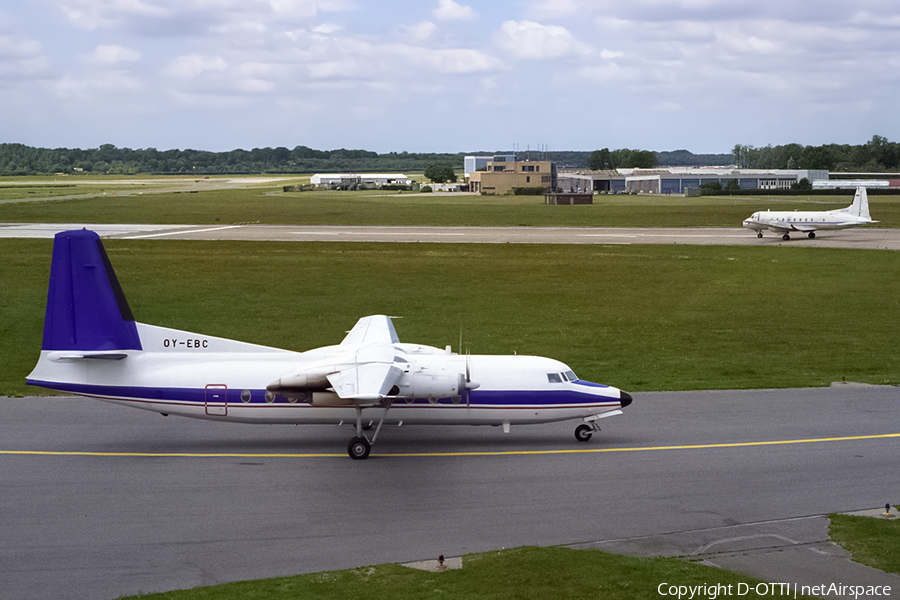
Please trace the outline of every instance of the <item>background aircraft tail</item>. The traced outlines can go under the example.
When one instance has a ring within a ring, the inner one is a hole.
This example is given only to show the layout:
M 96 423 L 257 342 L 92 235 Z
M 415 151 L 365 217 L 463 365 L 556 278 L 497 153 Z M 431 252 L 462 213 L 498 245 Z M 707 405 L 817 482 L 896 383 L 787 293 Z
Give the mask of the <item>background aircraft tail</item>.
M 849 208 L 849 211 L 852 215 L 871 220 L 867 197 L 867 189 L 864 187 L 858 187 L 855 194 L 853 202 Z
M 59 233 L 55 236 L 43 337 L 42 350 L 49 351 L 71 350 L 86 351 L 125 350 L 142 350 L 141 342 L 133 316 L 99 237 L 95 232 L 87 230 L 74 230 Z

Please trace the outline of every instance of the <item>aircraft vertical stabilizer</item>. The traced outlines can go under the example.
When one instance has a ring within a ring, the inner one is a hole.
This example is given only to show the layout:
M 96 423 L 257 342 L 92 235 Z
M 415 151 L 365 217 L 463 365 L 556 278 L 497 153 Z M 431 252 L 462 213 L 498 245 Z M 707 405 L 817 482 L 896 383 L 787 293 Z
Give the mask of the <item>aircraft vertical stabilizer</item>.
M 856 216 L 866 219 L 871 219 L 869 211 L 867 196 L 867 189 L 864 187 L 858 187 L 856 191 L 852 205 L 850 207 L 850 213 Z
M 82 351 L 141 350 L 141 343 L 133 316 L 99 237 L 95 232 L 84 230 L 60 232 L 55 236 L 43 337 L 42 350 L 49 351 L 72 350 Z

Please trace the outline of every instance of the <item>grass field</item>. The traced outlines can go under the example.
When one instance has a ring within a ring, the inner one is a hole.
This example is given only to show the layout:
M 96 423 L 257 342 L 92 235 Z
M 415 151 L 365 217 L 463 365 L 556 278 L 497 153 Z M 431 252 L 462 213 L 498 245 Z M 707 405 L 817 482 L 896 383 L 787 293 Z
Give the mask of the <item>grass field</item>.
M 356 569 L 240 583 L 133 597 L 148 600 L 201 600 L 292 599 L 341 600 L 356 598 L 402 600 L 427 598 L 513 600 L 575 600 L 579 599 L 630 600 L 647 600 L 672 597 L 677 599 L 678 589 L 670 591 L 671 586 L 732 586 L 730 594 L 719 592 L 720 597 L 767 598 L 763 585 L 757 595 L 756 586 L 762 581 L 723 570 L 673 559 L 646 559 L 621 556 L 593 550 L 524 547 L 504 551 L 464 556 L 462 569 L 435 573 L 416 570 L 397 565 L 382 565 Z M 658 589 L 662 583 L 667 596 L 661 596 Z M 707 593 L 694 597 L 706 598 L 715 597 Z M 738 597 L 738 590 L 748 592 Z
M 536 354 L 557 358 L 569 364 L 581 377 L 635 391 L 819 386 L 843 379 L 888 385 L 900 383 L 900 348 L 898 254 L 882 251 L 755 247 L 291 243 L 108 240 L 105 245 L 138 321 L 297 350 L 337 343 L 360 316 L 377 313 L 401 316 L 395 323 L 402 340 L 457 348 L 461 330 L 465 347 L 473 353 Z M 24 380 L 39 352 L 52 242 L 48 240 L 0 240 L 2 286 L 0 297 L 5 308 L 0 326 L 0 352 L 5 362 L 0 379 L 0 394 L 27 394 Z
M 888 572 L 900 575 L 900 520 L 890 520 L 859 516 L 853 516 L 833 514 L 829 515 L 830 521 L 829 534 L 832 540 L 838 543 L 852 554 L 854 561 Z
M 104 183 L 93 178 L 78 184 L 79 193 L 94 193 L 98 196 L 68 199 L 41 198 L 47 195 L 72 195 L 71 187 L 58 190 L 36 180 L 32 190 L 19 190 L 11 186 L 0 188 L 0 201 L 23 197 L 32 201 L 0 203 L 0 222 L 108 223 L 195 224 L 257 222 L 275 224 L 483 226 L 740 226 L 742 220 L 757 210 L 769 208 L 780 210 L 826 210 L 848 206 L 853 195 L 830 197 L 801 196 L 793 197 L 712 197 L 596 195 L 591 206 L 547 206 L 541 196 L 500 196 L 421 194 L 367 191 L 356 192 L 322 191 L 284 193 L 280 182 L 254 183 L 248 178 L 246 187 L 216 188 L 221 177 L 180 191 L 164 193 L 135 193 L 136 185 L 113 180 Z M 870 197 L 871 213 L 881 227 L 900 227 L 900 196 L 874 196 Z M 150 187 L 169 189 L 173 179 L 157 178 Z

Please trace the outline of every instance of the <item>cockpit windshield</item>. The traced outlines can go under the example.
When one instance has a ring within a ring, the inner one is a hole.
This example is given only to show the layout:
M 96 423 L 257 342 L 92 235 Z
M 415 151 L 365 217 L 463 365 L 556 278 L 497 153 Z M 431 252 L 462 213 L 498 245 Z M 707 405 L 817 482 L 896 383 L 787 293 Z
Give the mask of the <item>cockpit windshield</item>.
M 577 376 L 575 374 L 573 370 L 568 370 L 562 373 L 547 373 L 549 383 L 560 383 L 569 381 L 573 381 L 577 380 Z

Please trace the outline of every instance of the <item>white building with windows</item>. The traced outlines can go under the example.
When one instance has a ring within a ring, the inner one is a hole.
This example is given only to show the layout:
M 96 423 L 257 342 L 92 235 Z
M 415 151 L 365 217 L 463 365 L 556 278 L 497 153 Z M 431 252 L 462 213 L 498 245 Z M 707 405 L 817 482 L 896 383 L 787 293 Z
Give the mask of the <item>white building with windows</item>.
M 361 174 L 327 173 L 318 173 L 311 176 L 310 181 L 310 185 L 321 187 L 341 187 L 347 189 L 352 189 L 360 187 L 380 187 L 386 185 L 408 185 L 412 182 L 408 177 L 403 174 L 377 174 L 373 173 Z

